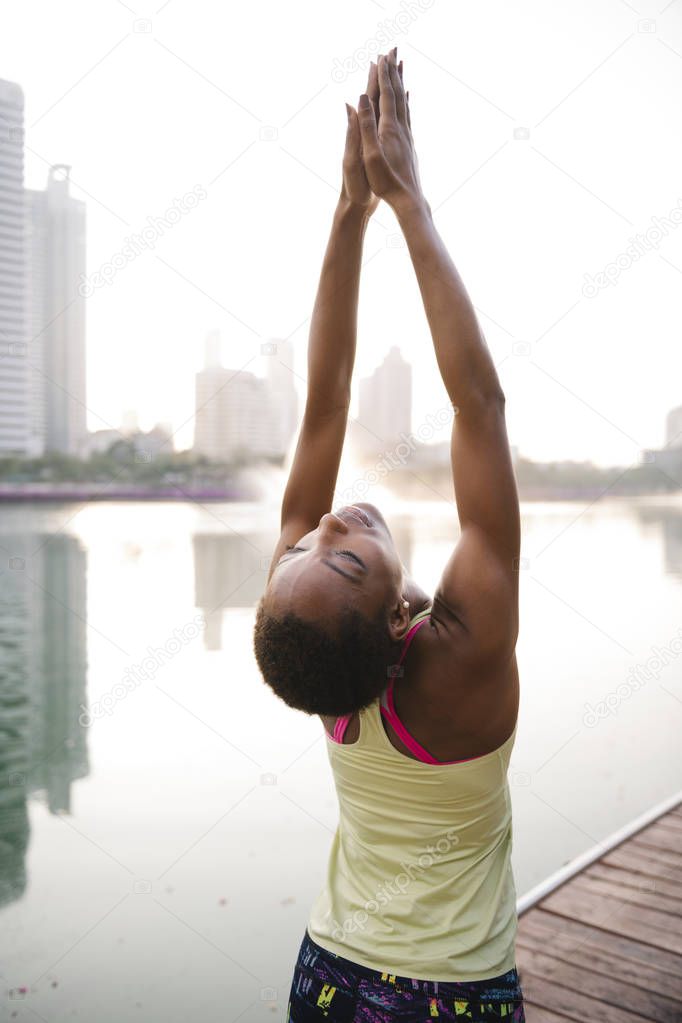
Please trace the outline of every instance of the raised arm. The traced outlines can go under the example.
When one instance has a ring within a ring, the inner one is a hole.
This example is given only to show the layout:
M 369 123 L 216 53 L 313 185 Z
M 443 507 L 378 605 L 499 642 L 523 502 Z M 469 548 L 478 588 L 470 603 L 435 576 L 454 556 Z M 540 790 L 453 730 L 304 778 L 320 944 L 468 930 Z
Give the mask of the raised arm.
M 409 249 L 422 296 L 440 372 L 455 412 L 451 444 L 452 472 L 461 534 L 434 596 L 434 614 L 465 659 L 494 673 L 513 656 L 518 627 L 518 561 L 520 537 L 518 497 L 505 425 L 505 399 L 497 373 L 463 283 L 432 220 L 430 208 L 422 192 L 413 142 L 408 102 L 394 53 L 379 60 L 380 118 L 378 129 L 367 105 L 362 99 L 359 108 L 365 165 L 371 188 L 391 205 L 398 218 Z
M 322 515 L 331 510 L 347 423 L 356 344 L 357 313 L 363 239 L 368 221 L 379 202 L 369 188 L 362 161 L 360 131 L 357 111 L 347 105 L 348 123 L 343 163 L 343 181 L 322 266 L 309 332 L 307 397 L 299 436 L 281 507 L 281 533 L 271 562 L 270 575 L 285 549 L 317 526 Z M 376 65 L 371 65 L 367 93 L 378 106 L 378 87 Z

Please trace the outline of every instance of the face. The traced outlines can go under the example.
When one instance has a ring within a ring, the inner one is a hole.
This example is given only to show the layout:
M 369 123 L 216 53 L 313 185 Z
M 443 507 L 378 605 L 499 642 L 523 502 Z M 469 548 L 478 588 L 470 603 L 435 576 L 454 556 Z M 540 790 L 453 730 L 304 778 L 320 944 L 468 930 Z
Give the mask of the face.
M 403 607 L 403 567 L 384 518 L 376 507 L 367 503 L 359 503 L 322 516 L 318 527 L 299 539 L 294 547 L 283 554 L 271 576 L 266 597 L 269 610 L 274 614 L 290 610 L 307 620 L 333 621 L 343 607 L 353 607 L 373 618 L 383 608 L 387 608 L 390 627 L 393 613 L 399 632 L 408 609 Z

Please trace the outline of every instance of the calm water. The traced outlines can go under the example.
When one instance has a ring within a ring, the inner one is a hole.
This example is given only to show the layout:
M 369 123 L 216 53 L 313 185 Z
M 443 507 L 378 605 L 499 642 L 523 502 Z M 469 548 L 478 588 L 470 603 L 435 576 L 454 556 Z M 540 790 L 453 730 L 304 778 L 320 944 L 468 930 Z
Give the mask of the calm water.
M 312 899 L 322 882 L 338 811 L 320 723 L 281 705 L 260 682 L 251 653 L 252 616 L 275 538 L 276 506 L 166 504 L 6 507 L 1 512 L 0 721 L 0 958 L 4 992 L 0 1019 L 160 1023 L 283 1020 L 293 964 Z M 682 499 L 671 501 L 530 504 L 523 507 L 522 627 L 519 648 L 523 703 L 510 775 L 515 812 L 515 866 L 518 894 L 682 785 L 679 739 L 682 726 L 682 605 Z M 434 588 L 455 536 L 451 510 L 443 503 L 396 506 L 387 516 L 406 566 L 425 587 Z

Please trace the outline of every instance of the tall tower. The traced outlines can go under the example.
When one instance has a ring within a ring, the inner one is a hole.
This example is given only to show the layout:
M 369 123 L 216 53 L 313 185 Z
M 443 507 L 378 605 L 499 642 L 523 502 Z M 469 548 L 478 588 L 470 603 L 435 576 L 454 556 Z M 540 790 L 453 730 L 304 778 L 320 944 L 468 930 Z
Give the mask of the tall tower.
M 29 373 L 27 359 L 25 300 L 25 275 L 26 259 L 24 235 L 23 148 L 24 100 L 20 85 L 0 79 L 0 456 L 26 455 L 29 444 Z
M 672 448 L 677 449 L 682 448 L 682 405 L 669 412 L 666 418 L 666 446 Z
M 222 461 L 265 457 L 273 453 L 274 420 L 266 381 L 247 371 L 227 369 L 219 363 L 220 337 L 213 331 L 205 341 L 205 366 L 195 376 L 195 414 L 194 451 L 211 459 Z
M 44 449 L 77 456 L 85 453 L 86 431 L 85 299 L 79 290 L 79 282 L 85 273 L 85 204 L 69 195 L 70 166 L 56 165 L 50 168 L 46 191 L 26 191 L 26 219 L 29 264 L 28 285 L 28 314 L 32 340 L 30 349 L 32 424 L 33 443 L 37 448 L 44 437 Z
M 403 435 L 409 435 L 411 429 L 412 407 L 412 370 L 410 364 L 404 360 L 397 346 L 392 346 L 382 363 L 371 376 L 360 380 L 359 411 L 356 433 L 360 448 L 367 453 L 378 453 L 395 446 Z
M 267 365 L 266 378 L 271 402 L 273 421 L 272 445 L 274 454 L 286 455 L 298 424 L 298 397 L 294 381 L 294 351 L 292 343 L 287 338 L 270 342 L 268 348 L 272 349 L 267 356 Z

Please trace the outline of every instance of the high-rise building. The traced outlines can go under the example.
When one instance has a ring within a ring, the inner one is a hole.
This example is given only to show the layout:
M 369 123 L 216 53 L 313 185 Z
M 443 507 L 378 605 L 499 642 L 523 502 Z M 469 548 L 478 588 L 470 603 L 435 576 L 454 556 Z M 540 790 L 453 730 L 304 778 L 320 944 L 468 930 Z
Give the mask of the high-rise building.
M 359 412 L 353 432 L 357 444 L 362 452 L 381 452 L 396 445 L 402 437 L 410 434 L 412 414 L 412 369 L 402 356 L 397 346 L 392 346 L 382 363 L 369 377 L 360 380 L 359 401 Z
M 204 352 L 204 369 L 197 373 L 195 385 L 195 426 L 194 451 L 219 462 L 268 454 L 270 416 L 265 385 L 265 381 L 246 371 L 239 371 L 226 368 L 219 364 L 219 336 L 212 330 L 205 339 Z
M 287 342 L 268 342 L 266 354 L 270 361 L 265 379 L 247 371 L 228 369 L 220 364 L 220 337 L 213 331 L 206 337 L 204 368 L 196 374 L 194 451 L 216 461 L 270 457 L 281 458 L 285 453 L 296 425 L 297 412 L 296 397 L 290 365 L 292 354 Z
M 267 371 L 266 375 L 274 419 L 272 443 L 274 453 L 284 455 L 286 454 L 296 431 L 298 420 L 298 395 L 295 387 L 294 366 L 294 351 L 292 343 L 287 339 L 276 339 L 267 344 Z
M 26 257 L 24 237 L 23 146 L 24 99 L 20 85 L 0 79 L 0 456 L 26 455 L 29 445 L 29 373 L 27 359 L 25 300 L 25 275 Z
M 26 222 L 28 269 L 28 303 L 30 391 L 31 405 L 30 428 L 32 453 L 39 453 L 40 449 L 78 456 L 84 453 L 86 444 L 85 299 L 79 290 L 79 283 L 85 272 L 85 204 L 69 195 L 70 166 L 56 165 L 50 168 L 46 191 L 26 191 Z
M 682 405 L 668 412 L 666 420 L 666 447 L 675 448 L 682 448 Z

